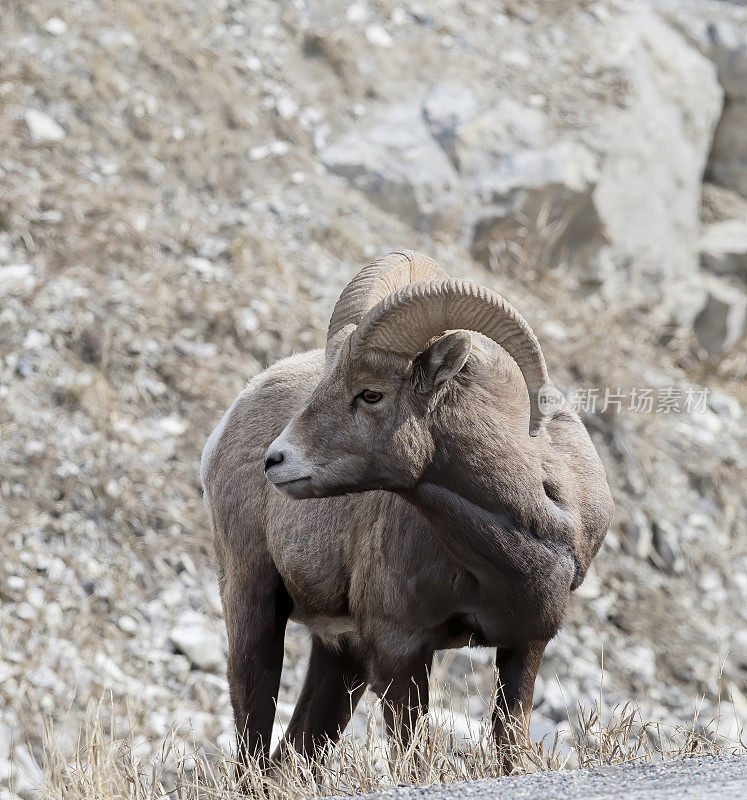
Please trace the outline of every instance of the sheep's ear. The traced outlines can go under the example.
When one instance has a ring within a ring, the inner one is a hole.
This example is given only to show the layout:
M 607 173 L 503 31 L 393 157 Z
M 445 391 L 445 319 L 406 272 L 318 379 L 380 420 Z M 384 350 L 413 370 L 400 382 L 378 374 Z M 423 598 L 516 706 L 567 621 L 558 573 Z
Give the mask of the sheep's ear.
M 459 330 L 445 334 L 437 339 L 425 350 L 416 357 L 413 364 L 413 380 L 417 391 L 424 393 L 433 391 L 455 375 L 463 368 L 471 352 L 472 340 L 469 331 Z

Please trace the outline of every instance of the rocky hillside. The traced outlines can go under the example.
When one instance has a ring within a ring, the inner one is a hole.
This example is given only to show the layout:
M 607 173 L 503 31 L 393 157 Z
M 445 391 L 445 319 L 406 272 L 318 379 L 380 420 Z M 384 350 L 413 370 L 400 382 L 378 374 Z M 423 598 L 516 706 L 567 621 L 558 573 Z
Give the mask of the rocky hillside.
M 0 14 L 0 672 L 0 782 L 24 797 L 38 781 L 45 725 L 70 752 L 88 706 L 133 732 L 146 759 L 173 724 L 187 740 L 227 746 L 232 722 L 223 667 L 225 642 L 197 469 L 203 441 L 246 380 L 279 357 L 322 344 L 333 301 L 357 268 L 402 245 L 432 253 L 453 276 L 472 278 L 499 290 L 526 315 L 543 344 L 552 377 L 581 411 L 608 469 L 618 513 L 594 568 L 577 594 L 566 629 L 549 647 L 537 687 L 533 732 L 540 738 L 566 723 L 567 709 L 599 698 L 602 659 L 606 707 L 629 700 L 667 721 L 691 719 L 696 703 L 703 726 L 720 714 L 725 733 L 747 723 L 747 527 L 745 523 L 745 323 L 747 280 L 747 9 L 726 2 L 373 0 L 369 2 L 142 0 L 4 0 Z M 485 710 L 464 688 L 485 690 L 492 676 L 487 651 L 447 654 L 437 677 L 451 682 L 465 720 Z M 303 669 L 306 634 L 293 627 L 288 639 L 278 720 L 287 721 Z

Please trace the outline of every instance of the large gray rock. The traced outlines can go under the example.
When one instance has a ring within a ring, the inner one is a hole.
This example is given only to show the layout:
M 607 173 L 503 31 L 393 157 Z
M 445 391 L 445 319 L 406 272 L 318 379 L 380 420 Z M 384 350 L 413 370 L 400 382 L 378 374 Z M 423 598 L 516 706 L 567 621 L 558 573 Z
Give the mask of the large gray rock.
M 505 95 L 499 98 L 488 111 L 459 126 L 453 140 L 453 160 L 463 177 L 471 202 L 464 229 L 475 256 L 488 266 L 493 266 L 496 256 L 512 258 L 522 268 L 546 268 L 571 259 L 580 271 L 587 272 L 597 252 L 606 242 L 604 226 L 597 213 L 593 199 L 598 173 L 595 153 L 580 142 L 564 139 L 557 141 L 548 131 L 544 114 Z
M 574 52 L 586 52 L 594 74 L 618 76 L 619 98 L 602 103 L 584 102 L 573 110 L 573 124 L 563 123 L 530 98 L 525 101 L 502 91 L 477 101 L 471 90 L 454 83 L 439 84 L 419 102 L 394 105 L 382 110 L 370 125 L 343 136 L 324 150 L 321 157 L 328 170 L 343 176 L 380 206 L 424 232 L 444 231 L 457 235 L 489 267 L 500 254 L 513 254 L 520 264 L 540 270 L 562 262 L 572 266 L 568 278 L 600 288 L 608 296 L 630 295 L 638 303 L 643 293 L 662 321 L 689 326 L 703 305 L 704 293 L 693 289 L 698 267 L 698 237 L 701 181 L 723 97 L 714 64 L 646 3 L 634 2 L 609 10 L 605 24 L 574 32 L 567 46 Z
M 519 220 L 526 229 L 528 220 L 534 219 L 542 204 L 556 201 L 565 206 L 578 194 L 588 194 L 595 184 L 597 173 L 594 154 L 579 143 L 568 141 L 551 143 L 543 114 L 508 97 L 500 97 L 489 111 L 457 129 L 454 140 L 454 158 L 476 207 L 474 223 L 477 233 L 496 222 L 506 222 L 501 228 L 502 235 Z
M 496 247 L 520 264 L 532 268 L 546 269 L 562 262 L 573 262 L 581 279 L 599 279 L 598 265 L 605 263 L 595 257 L 607 241 L 605 226 L 599 216 L 594 197 L 598 173 L 593 153 L 580 144 L 566 141 L 550 146 L 520 149 L 497 160 L 492 168 L 476 172 L 471 183 L 477 208 L 472 225 L 471 242 L 474 255 L 488 266 L 492 266 Z
M 718 275 L 725 276 L 731 276 L 747 281 L 747 219 L 735 219 L 716 223 L 706 226 L 702 233 L 700 241 L 700 259 L 702 267 Z
M 689 322 L 697 312 L 698 304 L 682 305 L 682 297 L 674 305 L 669 288 L 672 281 L 693 276 L 697 268 L 700 187 L 713 131 L 720 112 L 722 96 L 714 65 L 650 9 L 636 2 L 616 23 L 609 41 L 609 66 L 616 65 L 627 88 L 624 103 L 599 121 L 598 132 L 603 134 L 599 144 L 602 149 L 600 175 L 593 199 L 610 239 L 616 264 L 633 264 L 640 279 L 621 282 L 621 290 L 638 293 L 645 289 L 648 302 L 659 300 L 665 316 L 677 307 L 680 324 Z
M 669 1 L 664 12 L 717 67 L 719 81 L 724 90 L 724 108 L 715 133 L 708 165 L 708 176 L 716 182 L 735 189 L 747 197 L 747 9 L 735 3 L 693 2 L 686 3 Z
M 714 128 L 719 117 L 722 93 L 713 64 L 645 3 L 630 3 L 610 14 L 607 26 L 597 29 L 589 58 L 598 74 L 616 73 L 620 88 L 620 100 L 602 105 L 584 104 L 574 111 L 574 125 L 563 130 L 552 126 L 548 115 L 510 99 L 500 98 L 490 110 L 457 127 L 454 137 L 454 159 L 468 189 L 470 209 L 464 230 L 476 256 L 490 266 L 497 251 L 515 252 L 541 269 L 564 260 L 571 265 L 570 278 L 598 284 L 608 295 L 645 295 L 666 322 L 675 310 L 677 324 L 691 324 L 703 301 L 703 293 L 690 290 L 697 271 L 700 188 Z M 688 288 L 679 293 L 670 289 L 673 281 L 682 281 Z M 569 47 L 580 51 L 584 34 L 579 33 L 579 41 L 568 41 Z M 630 277 L 629 265 L 635 265 L 636 275 Z
M 421 232 L 453 231 L 459 223 L 463 203 L 457 175 L 449 159 L 431 134 L 418 104 L 394 105 L 386 110 L 372 126 L 364 130 L 354 130 L 326 148 L 322 153 L 322 161 L 329 171 L 344 177 L 379 206 L 403 219 Z

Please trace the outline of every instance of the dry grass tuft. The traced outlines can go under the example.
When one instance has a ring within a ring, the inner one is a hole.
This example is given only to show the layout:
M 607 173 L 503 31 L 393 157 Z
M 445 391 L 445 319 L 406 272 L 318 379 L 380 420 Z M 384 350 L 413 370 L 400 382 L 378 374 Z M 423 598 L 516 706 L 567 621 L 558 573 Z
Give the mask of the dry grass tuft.
M 43 797 L 50 800 L 132 800 L 223 798 L 234 800 L 245 797 L 280 800 L 362 794 L 394 786 L 421 786 L 503 776 L 504 753 L 498 751 L 489 733 L 490 712 L 496 700 L 494 696 L 477 730 L 460 730 L 451 696 L 438 688 L 430 715 L 419 719 L 411 742 L 387 741 L 383 734 L 379 702 L 368 707 L 366 735 L 359 739 L 347 733 L 336 743 L 329 742 L 312 761 L 287 748 L 281 761 L 265 772 L 254 762 L 244 772 L 240 783 L 235 782 L 236 764 L 233 752 L 186 744 L 175 727 L 161 744 L 156 757 L 144 757 L 132 731 L 119 735 L 104 702 L 90 709 L 76 752 L 68 759 L 56 743 L 53 728 L 47 728 Z M 630 703 L 605 714 L 596 702 L 593 707 L 568 710 L 568 728 L 537 741 L 531 739 L 516 720 L 511 721 L 514 741 L 507 754 L 517 773 L 521 773 L 637 762 L 655 762 L 691 755 L 747 752 L 747 740 L 742 729 L 735 738 L 721 732 L 719 718 L 702 723 L 696 710 L 690 722 L 674 725 L 644 720 L 638 707 Z

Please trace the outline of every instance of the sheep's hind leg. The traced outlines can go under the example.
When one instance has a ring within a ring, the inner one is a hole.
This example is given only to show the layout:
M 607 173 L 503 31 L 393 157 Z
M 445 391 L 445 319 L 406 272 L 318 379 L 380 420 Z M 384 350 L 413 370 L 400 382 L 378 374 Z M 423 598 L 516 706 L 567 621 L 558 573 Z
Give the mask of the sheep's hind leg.
M 514 761 L 520 757 L 519 749 L 527 737 L 532 705 L 535 681 L 547 641 L 533 641 L 524 645 L 510 648 L 498 648 L 496 654 L 496 663 L 499 674 L 496 703 L 492 721 L 494 738 L 501 753 L 504 772 L 509 773 L 515 766 Z
M 363 667 L 343 640 L 337 650 L 327 646 L 317 637 L 313 636 L 309 664 L 305 680 L 285 736 L 283 740 L 306 757 L 314 757 L 328 740 L 336 741 L 348 723 L 366 687 L 366 679 Z M 282 742 L 273 755 L 273 761 L 282 757 Z

